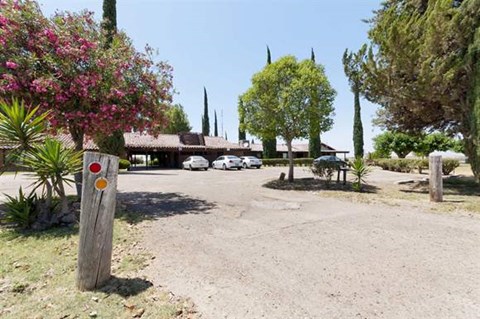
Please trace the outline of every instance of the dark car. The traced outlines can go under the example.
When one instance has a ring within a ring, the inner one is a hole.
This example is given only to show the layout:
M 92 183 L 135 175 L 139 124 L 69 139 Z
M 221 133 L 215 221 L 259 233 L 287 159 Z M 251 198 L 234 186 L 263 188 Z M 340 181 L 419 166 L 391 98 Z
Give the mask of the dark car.
M 313 163 L 314 165 L 319 163 L 322 162 L 332 163 L 336 164 L 341 167 L 346 166 L 347 166 L 347 162 L 333 155 L 328 155 L 324 156 L 321 156 L 313 160 Z

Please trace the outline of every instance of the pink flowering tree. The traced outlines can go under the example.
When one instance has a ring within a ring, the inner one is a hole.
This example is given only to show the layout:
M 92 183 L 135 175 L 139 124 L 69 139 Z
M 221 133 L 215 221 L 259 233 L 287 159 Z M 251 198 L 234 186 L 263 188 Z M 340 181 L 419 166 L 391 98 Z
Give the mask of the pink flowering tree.
M 107 135 L 116 130 L 128 131 L 133 128 L 155 134 L 164 126 L 166 105 L 170 103 L 172 90 L 172 68 L 165 63 L 154 63 L 151 49 L 147 48 L 146 53 L 137 52 L 130 39 L 123 33 L 119 31 L 108 50 L 104 46 L 105 36 L 99 23 L 94 21 L 92 13 L 60 13 L 49 19 L 43 16 L 36 2 L 25 0 L 0 0 L 0 82 L 0 97 L 9 99 L 13 97 L 23 99 L 27 104 L 40 106 L 40 111 L 50 111 L 49 123 L 52 131 L 65 130 L 71 134 L 77 150 L 82 150 L 84 138 L 93 138 L 99 135 Z

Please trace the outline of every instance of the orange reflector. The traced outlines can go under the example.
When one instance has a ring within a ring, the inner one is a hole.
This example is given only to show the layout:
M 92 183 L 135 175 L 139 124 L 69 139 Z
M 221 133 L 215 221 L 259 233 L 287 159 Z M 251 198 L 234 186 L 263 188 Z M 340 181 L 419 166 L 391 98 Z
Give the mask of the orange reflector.
M 95 182 L 95 188 L 98 190 L 103 190 L 108 187 L 108 183 L 107 179 L 103 178 L 98 178 Z

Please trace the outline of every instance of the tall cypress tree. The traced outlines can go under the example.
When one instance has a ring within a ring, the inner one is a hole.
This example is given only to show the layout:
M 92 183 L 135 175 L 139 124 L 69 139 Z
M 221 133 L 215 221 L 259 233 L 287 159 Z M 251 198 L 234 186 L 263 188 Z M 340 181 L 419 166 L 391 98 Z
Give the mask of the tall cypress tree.
M 103 0 L 103 13 L 102 28 L 105 30 L 107 39 L 106 40 L 106 47 L 109 48 L 117 29 L 116 5 L 116 0 Z
M 365 58 L 366 50 L 366 44 L 357 53 L 349 52 L 345 50 L 342 61 L 343 61 L 345 74 L 347 75 L 351 89 L 354 94 L 354 121 L 353 132 L 354 154 L 355 158 L 363 158 L 364 154 L 364 150 L 363 127 L 361 117 L 360 95 L 362 88 L 364 76 L 362 69 L 362 65 Z
M 277 143 L 276 138 L 268 139 L 264 139 L 262 140 L 263 148 L 263 157 L 266 158 L 274 158 L 277 156 L 276 147 Z M 269 48 L 267 44 L 267 65 L 271 65 L 271 53 Z
M 109 135 L 100 135 L 94 138 L 95 141 L 99 148 L 99 152 L 115 155 L 121 157 L 125 157 L 125 147 L 124 132 L 120 130 L 115 130 Z M 116 5 L 116 0 L 103 0 L 103 19 L 101 24 L 103 29 L 106 34 L 106 39 L 104 47 L 107 51 L 109 49 L 114 36 L 117 30 Z
M 309 135 L 309 158 L 315 158 L 321 156 L 321 143 L 320 132 L 320 119 L 312 116 L 310 120 Z M 311 61 L 315 64 L 315 54 L 313 48 L 311 50 Z M 311 103 L 318 103 L 315 98 L 311 98 Z
M 204 86 L 204 113 L 202 119 L 202 131 L 203 135 L 208 136 L 209 136 L 210 132 L 210 128 L 208 112 L 208 98 L 206 89 Z
M 214 110 L 214 136 L 217 137 L 218 135 L 218 128 L 217 117 L 216 110 Z
M 242 111 L 243 107 L 243 103 L 241 97 L 239 97 L 238 105 L 239 115 L 239 128 L 238 137 L 239 141 L 244 140 L 246 140 L 246 134 L 245 130 L 242 129 L 242 127 L 244 123 L 243 113 Z

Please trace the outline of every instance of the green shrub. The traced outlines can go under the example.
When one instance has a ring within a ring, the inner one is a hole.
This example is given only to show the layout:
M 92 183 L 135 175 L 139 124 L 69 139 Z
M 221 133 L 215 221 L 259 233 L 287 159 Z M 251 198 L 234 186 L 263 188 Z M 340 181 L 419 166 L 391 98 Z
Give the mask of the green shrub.
M 311 166 L 311 170 L 314 175 L 318 177 L 325 182 L 327 188 L 329 187 L 335 171 L 339 170 L 339 164 L 331 161 L 320 161 L 316 163 L 315 163 Z
M 289 164 L 289 160 L 287 157 L 286 159 L 282 158 L 273 158 L 269 159 L 262 159 L 262 162 L 264 166 L 288 166 Z M 311 158 L 295 158 L 294 161 L 294 165 L 297 166 L 309 166 L 313 163 L 313 159 Z
M 381 167 L 383 170 L 387 170 L 391 171 L 408 173 L 412 172 L 415 168 L 418 168 L 419 163 L 417 159 L 410 159 L 400 158 L 398 159 L 377 159 L 372 161 L 373 165 Z
M 355 178 L 355 179 L 352 185 L 354 190 L 358 192 L 362 192 L 362 184 L 366 184 L 365 177 L 371 172 L 370 168 L 365 162 L 362 158 L 356 158 L 353 162 L 351 166 L 351 171 Z
M 37 200 L 37 195 L 33 192 L 27 195 L 23 193 L 22 187 L 20 188 L 18 197 L 13 197 L 6 194 L 7 199 L 5 203 L 5 207 L 6 207 L 3 218 L 4 222 L 13 223 L 22 228 L 26 229 L 30 227 L 36 218 L 37 212 L 36 208 Z
M 131 166 L 131 165 L 130 161 L 129 161 L 125 159 L 120 159 L 119 162 L 119 169 L 126 169 L 128 170 Z
M 131 163 L 132 164 L 143 164 L 144 162 L 143 158 L 141 157 L 133 157 Z
M 450 159 L 446 158 L 448 159 L 442 159 L 442 172 L 444 175 L 448 175 L 458 167 L 460 166 L 460 162 L 458 160 L 454 159 Z

